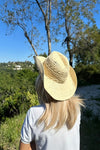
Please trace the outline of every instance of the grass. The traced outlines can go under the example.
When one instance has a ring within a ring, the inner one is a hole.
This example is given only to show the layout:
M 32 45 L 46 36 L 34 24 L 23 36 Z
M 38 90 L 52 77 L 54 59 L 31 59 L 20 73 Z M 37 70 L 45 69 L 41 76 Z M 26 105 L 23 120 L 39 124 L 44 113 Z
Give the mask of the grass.
M 0 150 L 17 150 L 19 145 L 20 135 L 21 129 L 25 116 L 25 114 L 20 115 L 16 116 L 13 118 L 7 118 L 5 122 L 3 122 L 0 126 Z
M 99 135 L 100 127 L 100 122 L 96 117 L 94 120 L 90 120 L 86 122 L 84 121 L 82 121 L 81 128 L 80 132 L 81 130 L 81 150 L 99 150 L 100 148 L 100 133 Z
M 0 150 L 18 150 L 20 137 L 21 128 L 26 114 L 22 114 L 22 115 L 15 116 L 14 118 L 10 118 L 6 119 L 6 121 L 1 124 L 0 129 Z M 99 133 L 100 121 L 96 118 L 93 120 L 88 120 L 87 122 L 82 120 L 80 131 L 81 131 L 81 150 L 96 150 L 100 149 L 100 140 L 99 135 L 100 137 Z M 88 113 L 90 113 L 89 111 Z

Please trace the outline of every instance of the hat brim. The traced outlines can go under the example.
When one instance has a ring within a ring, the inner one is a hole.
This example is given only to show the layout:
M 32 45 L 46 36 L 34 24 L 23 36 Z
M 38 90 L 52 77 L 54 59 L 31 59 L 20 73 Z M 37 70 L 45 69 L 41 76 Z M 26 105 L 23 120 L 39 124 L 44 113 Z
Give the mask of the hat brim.
M 45 73 L 45 69 L 43 63 L 44 62 L 46 58 L 42 56 L 36 56 L 36 63 L 39 70 L 42 78 L 43 80 L 44 85 L 44 89 L 48 92 L 50 96 L 54 98 L 56 100 L 63 101 L 68 99 L 72 97 L 74 94 L 76 90 L 77 86 L 77 79 L 76 74 L 74 70 L 70 65 L 69 69 L 69 73 L 64 83 L 59 83 L 49 78 Z

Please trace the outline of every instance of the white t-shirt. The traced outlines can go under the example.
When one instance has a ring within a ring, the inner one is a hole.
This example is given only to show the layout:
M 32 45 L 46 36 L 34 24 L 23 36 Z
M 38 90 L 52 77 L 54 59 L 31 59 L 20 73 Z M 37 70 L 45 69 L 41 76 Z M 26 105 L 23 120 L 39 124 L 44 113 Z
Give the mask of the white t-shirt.
M 36 124 L 37 120 L 39 119 L 43 112 L 44 112 L 45 108 L 43 105 L 38 105 L 40 106 L 31 107 L 28 111 L 22 127 L 21 134 L 21 142 L 22 142 L 26 144 L 30 143 L 33 140 L 35 140 L 36 146 L 36 150 L 79 150 L 80 148 L 80 133 L 79 129 L 80 123 L 80 112 L 79 115 L 78 114 L 77 119 L 72 129 L 68 130 L 65 124 L 61 129 L 56 132 L 54 129 L 50 129 L 45 131 L 43 131 L 43 124 L 42 124 L 38 126 Z

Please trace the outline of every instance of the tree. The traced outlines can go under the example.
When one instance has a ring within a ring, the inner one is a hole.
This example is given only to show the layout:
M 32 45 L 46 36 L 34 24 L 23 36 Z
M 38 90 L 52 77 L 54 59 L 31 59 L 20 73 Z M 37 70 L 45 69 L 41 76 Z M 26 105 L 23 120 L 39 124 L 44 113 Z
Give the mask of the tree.
M 0 19 L 14 30 L 16 27 L 20 27 L 24 32 L 24 34 L 34 51 L 37 56 L 37 49 L 39 49 L 39 43 L 41 44 L 45 37 L 45 33 L 40 31 L 43 26 L 44 30 L 45 28 L 48 45 L 48 54 L 50 54 L 51 50 L 51 40 L 55 39 L 56 43 L 58 41 L 58 37 L 61 37 L 64 33 L 64 39 L 63 44 L 65 43 L 67 46 L 67 50 L 64 51 L 69 53 L 70 63 L 72 66 L 73 62 L 74 55 L 77 49 L 77 44 L 83 32 L 86 28 L 94 23 L 95 23 L 93 17 L 93 10 L 97 1 L 98 0 L 93 0 L 89 1 L 85 0 L 77 0 L 79 1 L 73 0 L 33 0 L 10 0 L 8 1 L 6 0 L 2 2 L 2 3 L 0 11 Z M 40 40 L 40 37 L 42 37 L 42 40 Z
M 51 0 L 41 0 L 39 3 L 39 0 L 31 1 L 33 0 L 8 0 L 10 1 L 4 0 L 6 1 L 2 2 L 0 12 L 0 19 L 9 26 L 12 31 L 17 27 L 20 27 L 24 32 L 24 34 L 31 46 L 35 53 L 35 55 L 38 55 L 37 52 L 36 48 L 40 45 L 38 44 L 41 43 L 40 36 L 44 37 L 44 35 L 41 31 L 41 26 L 44 26 L 45 23 L 45 29 L 47 34 L 48 48 L 48 54 L 52 53 L 51 52 L 51 41 L 50 32 L 51 14 Z M 37 25 L 38 24 L 40 25 Z
M 59 7 L 58 16 L 61 21 L 59 21 L 59 26 L 65 28 L 66 35 L 62 44 L 64 44 L 64 42 L 67 46 L 67 50 L 65 51 L 69 53 L 70 63 L 72 66 L 73 64 L 73 59 L 75 52 L 77 49 L 76 45 L 79 40 L 81 36 L 83 31 L 89 26 L 95 23 L 93 16 L 93 11 L 95 7 L 97 0 L 93 0 L 89 1 L 85 0 L 77 0 L 79 1 L 73 0 L 61 0 L 59 4 Z
M 100 30 L 95 26 L 91 27 L 93 28 L 87 28 L 83 33 L 83 35 L 80 39 L 77 44 L 77 51 L 75 53 L 76 64 L 82 63 L 82 64 L 86 65 L 91 64 L 95 64 L 100 63 Z
M 48 45 L 48 56 L 51 52 L 51 43 L 50 30 L 51 16 L 51 0 L 45 1 L 44 0 L 44 4 L 46 8 L 45 13 L 42 7 L 41 2 L 40 4 L 38 0 L 36 0 L 37 3 L 43 15 L 45 24 L 45 28 L 47 33 Z

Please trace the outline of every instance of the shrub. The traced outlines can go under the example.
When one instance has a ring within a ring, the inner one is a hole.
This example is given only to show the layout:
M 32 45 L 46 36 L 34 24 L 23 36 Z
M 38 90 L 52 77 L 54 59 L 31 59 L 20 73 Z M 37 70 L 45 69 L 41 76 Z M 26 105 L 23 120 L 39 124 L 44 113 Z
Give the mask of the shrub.
M 37 78 L 38 73 L 28 69 L 26 69 L 17 71 L 11 70 L 3 70 L 2 73 L 0 71 L 0 121 L 5 120 L 6 117 L 12 117 L 17 114 L 24 112 L 25 112 L 33 105 L 34 105 L 38 104 L 37 97 L 35 91 L 35 85 L 34 87 L 36 76 Z M 13 73 L 13 77 L 12 75 Z
M 78 79 L 79 85 L 92 84 L 100 84 L 100 64 L 90 64 L 88 65 L 78 64 L 75 68 Z
M 0 150 L 18 150 L 20 138 L 21 128 L 26 115 L 26 113 L 23 113 L 23 114 L 15 116 L 13 117 L 15 118 L 6 118 L 5 122 L 1 123 L 0 128 Z
M 0 117 L 1 117 L 0 119 L 3 120 L 3 118 L 8 117 L 12 117 L 17 114 L 25 112 L 32 106 L 37 105 L 39 104 L 38 100 L 37 95 L 33 93 L 32 95 L 29 91 L 26 92 L 22 92 L 24 93 L 18 92 L 17 92 L 13 95 L 8 96 L 10 97 L 5 98 L 4 104 L 3 102 L 1 109 L 0 107 L 0 111 L 1 115 Z

